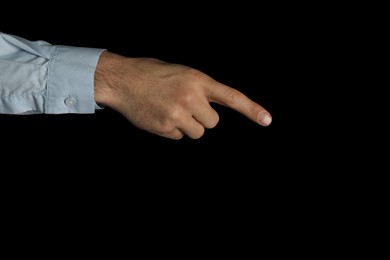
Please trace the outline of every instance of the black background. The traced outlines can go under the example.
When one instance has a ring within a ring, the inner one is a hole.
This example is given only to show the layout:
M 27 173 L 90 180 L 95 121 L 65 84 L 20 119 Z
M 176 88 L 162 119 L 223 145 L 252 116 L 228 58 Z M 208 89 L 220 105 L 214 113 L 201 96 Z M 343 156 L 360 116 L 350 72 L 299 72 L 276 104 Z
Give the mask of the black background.
M 1 27 L 3 32 L 14 34 L 33 40 L 44 40 L 54 44 L 103 48 L 113 52 L 132 57 L 152 57 L 175 63 L 180 63 L 199 69 L 221 82 L 239 90 L 270 111 L 274 119 L 273 124 L 267 128 L 261 127 L 234 111 L 218 105 L 213 105 L 220 115 L 220 121 L 216 128 L 207 131 L 200 140 L 183 139 L 179 141 L 168 140 L 137 129 L 116 112 L 107 108 L 92 115 L 51 115 L 11 116 L 1 115 L 4 133 L 8 136 L 17 136 L 17 150 L 22 151 L 28 147 L 34 156 L 41 153 L 37 148 L 60 154 L 67 154 L 71 160 L 90 167 L 95 164 L 106 167 L 111 172 L 119 171 L 131 175 L 136 168 L 138 173 L 150 168 L 155 172 L 169 171 L 182 172 L 191 169 L 209 173 L 208 169 L 217 174 L 230 170 L 251 176 L 258 175 L 271 170 L 279 158 L 286 158 L 283 141 L 291 132 L 283 130 L 282 124 L 289 125 L 283 115 L 292 114 L 290 104 L 285 103 L 289 98 L 292 74 L 294 37 L 298 37 L 282 9 L 274 7 L 255 8 L 250 6 L 233 9 L 233 7 L 217 9 L 204 6 L 174 9 L 163 12 L 156 6 L 138 8 L 136 13 L 110 6 L 84 16 L 83 10 L 72 10 L 69 15 L 57 14 L 38 21 L 34 19 L 20 26 L 10 25 Z M 63 163 L 63 156 L 53 156 L 53 160 Z
M 153 135 L 136 128 L 119 114 L 108 108 L 91 115 L 34 115 L 28 116 L 0 115 L 4 161 L 13 162 L 11 169 L 22 174 L 20 180 L 27 185 L 31 182 L 45 184 L 45 192 L 51 188 L 53 193 L 59 190 L 69 194 L 68 188 L 78 195 L 85 193 L 100 197 L 108 196 L 123 201 L 134 196 L 151 198 L 150 202 L 164 200 L 200 200 L 206 203 L 237 207 L 251 211 L 253 206 L 275 207 L 301 195 L 299 188 L 302 180 L 308 177 L 299 171 L 308 166 L 302 162 L 308 158 L 300 153 L 307 148 L 299 143 L 299 136 L 308 129 L 301 130 L 299 126 L 307 114 L 303 114 L 302 106 L 294 98 L 307 81 L 299 75 L 303 56 L 303 46 L 308 48 L 308 43 L 302 40 L 301 18 L 290 11 L 289 6 L 229 6 L 225 4 L 216 8 L 206 5 L 161 7 L 152 5 L 129 9 L 114 5 L 101 6 L 94 10 L 63 6 L 61 12 L 51 11 L 45 14 L 16 17 L 1 24 L 1 32 L 18 35 L 31 40 L 44 40 L 53 44 L 103 48 L 129 57 L 152 57 L 175 63 L 184 64 L 203 71 L 215 79 L 239 90 L 266 108 L 273 115 L 273 123 L 268 128 L 257 125 L 237 112 L 218 105 L 213 105 L 220 115 L 220 123 L 213 129 L 207 130 L 204 136 L 197 140 L 186 138 L 176 141 Z
M 208 74 L 217 80 L 241 91 L 270 111 L 273 116 L 273 124 L 265 128 L 250 121 L 236 112 L 218 105 L 214 106 L 220 115 L 220 121 L 216 128 L 208 130 L 200 140 L 183 139 L 175 141 L 152 135 L 135 128 L 119 114 L 107 108 L 92 115 L 48 115 L 18 116 L 0 115 L 2 142 L 2 163 L 10 167 L 2 170 L 3 176 L 12 178 L 13 182 L 5 182 L 16 189 L 9 197 L 22 196 L 19 205 L 38 208 L 37 201 L 76 222 L 80 219 L 87 224 L 108 215 L 109 224 L 121 228 L 127 219 L 133 218 L 131 224 L 147 223 L 147 227 L 168 235 L 172 226 L 183 230 L 175 235 L 180 238 L 194 233 L 211 244 L 218 240 L 230 242 L 235 246 L 219 251 L 230 252 L 243 247 L 238 253 L 251 252 L 259 255 L 258 244 L 277 249 L 272 253 L 309 254 L 311 249 L 321 246 L 316 238 L 330 234 L 332 241 L 341 239 L 339 224 L 348 225 L 349 221 L 343 214 L 355 199 L 355 192 L 342 196 L 353 180 L 342 173 L 355 163 L 341 165 L 336 162 L 345 162 L 344 146 L 349 146 L 350 132 L 335 124 L 350 115 L 334 113 L 335 101 L 323 97 L 337 95 L 348 82 L 345 78 L 341 82 L 334 79 L 334 75 L 346 74 L 349 45 L 342 45 L 342 37 L 349 29 L 349 25 L 337 31 L 332 23 L 338 16 L 324 6 L 300 6 L 296 4 L 225 4 L 211 6 L 206 4 L 164 4 L 147 3 L 145 7 L 131 2 L 131 8 L 112 3 L 86 8 L 64 2 L 48 11 L 33 11 L 24 6 L 26 13 L 7 17 L 0 27 L 1 32 L 15 34 L 33 40 L 45 40 L 53 44 L 103 48 L 132 57 L 152 57 L 194 67 Z M 328 253 L 333 246 L 316 252 Z M 342 53 L 336 60 L 335 51 Z M 85 211 L 89 217 L 80 217 Z M 89 210 L 97 214 L 91 217 Z

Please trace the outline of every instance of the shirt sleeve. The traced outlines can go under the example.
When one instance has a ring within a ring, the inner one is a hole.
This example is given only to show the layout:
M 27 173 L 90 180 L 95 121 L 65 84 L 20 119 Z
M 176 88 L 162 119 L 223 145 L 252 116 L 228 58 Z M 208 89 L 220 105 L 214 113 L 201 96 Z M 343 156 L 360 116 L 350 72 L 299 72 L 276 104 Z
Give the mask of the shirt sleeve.
M 98 60 L 103 49 L 55 45 L 49 43 L 44 41 L 32 41 L 13 35 L 7 34 L 0 32 L 0 114 L 59 114 L 68 113 L 87 114 L 94 113 L 96 109 L 101 109 L 94 100 L 94 75 Z

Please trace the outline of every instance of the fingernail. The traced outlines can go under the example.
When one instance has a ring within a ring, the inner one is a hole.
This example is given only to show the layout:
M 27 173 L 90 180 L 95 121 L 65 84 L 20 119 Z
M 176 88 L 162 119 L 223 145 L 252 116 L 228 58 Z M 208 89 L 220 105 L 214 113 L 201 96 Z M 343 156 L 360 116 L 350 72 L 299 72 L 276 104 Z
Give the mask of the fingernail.
M 272 121 L 272 117 L 267 113 L 266 112 L 262 112 L 261 114 L 260 112 L 258 119 L 259 119 L 259 123 L 265 126 L 266 126 L 270 125 Z

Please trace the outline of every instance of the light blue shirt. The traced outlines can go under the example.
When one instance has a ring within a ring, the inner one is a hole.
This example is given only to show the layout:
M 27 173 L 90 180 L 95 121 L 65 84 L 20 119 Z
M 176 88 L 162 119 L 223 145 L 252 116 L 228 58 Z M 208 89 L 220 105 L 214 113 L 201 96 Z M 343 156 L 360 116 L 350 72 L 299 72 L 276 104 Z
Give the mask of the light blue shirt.
M 94 75 L 98 60 L 103 49 L 55 45 L 52 45 L 44 41 L 32 41 L 16 36 L 0 32 L 0 114 L 61 114 L 66 113 L 89 114 L 100 108 L 94 101 Z

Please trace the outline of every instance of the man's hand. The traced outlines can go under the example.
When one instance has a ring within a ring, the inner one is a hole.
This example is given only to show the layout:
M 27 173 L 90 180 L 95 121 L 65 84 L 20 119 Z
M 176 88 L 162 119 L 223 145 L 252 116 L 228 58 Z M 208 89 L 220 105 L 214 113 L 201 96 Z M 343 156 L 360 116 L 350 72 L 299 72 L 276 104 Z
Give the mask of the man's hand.
M 210 101 L 233 109 L 244 115 L 253 121 L 263 126 L 268 126 L 272 120 L 271 115 L 262 107 L 237 90 L 217 82 L 202 72 L 186 66 L 167 63 L 159 60 L 146 58 L 128 58 L 105 51 L 101 55 L 95 74 L 95 101 L 99 104 L 110 107 L 122 114 L 137 127 L 157 135 L 173 139 L 180 139 L 185 135 L 193 139 L 199 138 L 204 134 L 205 128 L 214 128 L 220 119 L 217 113 L 210 105 Z

